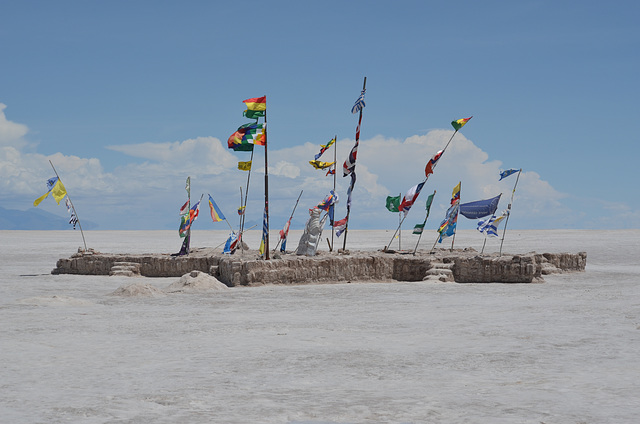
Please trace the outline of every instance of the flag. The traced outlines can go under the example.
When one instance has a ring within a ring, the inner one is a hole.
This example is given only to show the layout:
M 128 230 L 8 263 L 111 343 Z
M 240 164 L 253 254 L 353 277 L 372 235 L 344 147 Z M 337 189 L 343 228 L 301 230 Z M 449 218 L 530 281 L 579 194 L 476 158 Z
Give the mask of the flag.
M 189 209 L 189 201 L 188 199 L 180 209 L 179 214 L 179 215 L 183 215 L 187 213 Z
M 225 254 L 231 254 L 236 250 L 238 242 L 238 237 L 236 233 L 232 232 L 229 237 L 225 243 L 223 250 L 224 255 Z
M 459 209 L 459 203 L 455 203 L 447 210 L 445 219 L 441 223 L 437 231 L 440 235 L 438 243 L 441 243 L 444 238 L 449 237 L 455 234 L 455 232 L 457 221 Z
M 337 138 L 333 138 L 325 145 L 321 145 L 321 149 L 319 153 L 314 156 L 315 160 L 317 160 L 321 157 L 323 153 L 335 143 L 336 139 Z
M 261 96 L 263 97 L 253 98 L 243 100 L 247 108 L 247 111 L 266 111 L 266 96 Z
M 452 193 L 451 204 L 452 205 L 455 203 L 459 203 L 460 199 L 461 182 L 459 182 L 458 185 L 455 186 Z
M 257 119 L 261 117 L 265 117 L 265 111 L 261 111 L 245 110 L 242 115 L 250 119 Z
M 181 215 L 181 223 L 179 229 L 179 233 L 180 237 L 185 237 L 187 234 L 191 226 L 198 216 L 199 212 L 199 207 L 200 201 L 192 206 L 188 214 Z
M 351 172 L 351 179 L 350 184 L 347 190 L 347 210 L 350 210 L 351 204 L 351 198 L 352 194 L 355 184 L 356 180 L 356 176 L 355 172 Z
M 498 218 L 494 215 L 490 218 L 486 220 L 479 220 L 477 226 L 477 230 L 489 236 L 498 237 L 497 228 L 502 220 L 509 214 L 509 210 L 505 210 Z
M 360 96 L 359 96 L 351 110 L 353 114 L 357 113 L 363 109 L 366 105 L 364 99 L 366 89 L 363 89 L 361 92 Z
M 400 196 L 393 197 L 391 196 L 387 196 L 386 201 L 386 208 L 391 212 L 398 212 L 400 211 L 399 207 L 400 203 Z
M 460 130 L 472 117 L 472 116 L 468 118 L 459 119 L 455 121 L 452 121 L 451 124 L 456 131 Z
M 309 163 L 316 169 L 325 169 L 335 164 L 335 162 L 324 162 L 316 160 L 309 161 Z
M 427 179 L 431 173 L 432 174 L 436 164 L 440 158 L 443 153 L 443 150 L 440 150 L 429 160 L 425 168 L 425 175 Z
M 266 240 L 268 236 L 268 228 L 267 213 L 267 209 L 266 206 L 264 210 L 263 221 L 263 230 L 262 237 L 259 249 L 260 256 L 264 256 L 265 252 L 266 242 Z
M 214 222 L 218 222 L 222 221 L 226 219 L 221 211 L 218 206 L 212 198 L 210 194 L 209 195 L 209 202 L 211 217 L 213 221 Z
M 347 217 L 346 217 L 341 220 L 337 221 L 334 222 L 333 226 L 336 231 L 336 236 L 339 237 L 345 231 L 347 224 Z
M 432 202 L 436 192 L 434 189 L 434 193 L 428 196 L 427 200 L 426 201 L 426 216 L 425 221 L 427 217 L 428 218 L 430 212 L 430 208 L 432 204 Z
M 290 225 L 291 220 L 291 216 L 290 218 L 286 223 L 284 227 L 279 233 L 281 242 L 280 251 L 284 253 L 286 250 L 286 243 Z
M 60 180 L 58 176 L 50 178 L 47 182 L 47 192 L 43 195 L 34 201 L 33 205 L 36 207 L 51 193 L 58 205 L 66 194 L 66 189 Z
M 238 169 L 240 170 L 247 171 L 251 171 L 252 161 L 239 161 L 238 164 Z
M 249 151 L 253 150 L 253 145 L 265 145 L 265 136 L 266 124 L 250 123 L 249 124 L 245 124 L 239 127 L 238 130 L 231 135 L 228 140 L 228 148 L 232 149 L 235 151 Z
M 186 214 L 181 216 L 181 221 L 179 229 L 179 234 L 181 238 L 185 237 L 187 234 L 188 228 L 189 230 L 190 222 L 189 216 L 190 215 Z
M 417 235 L 422 234 L 422 233 L 424 229 L 425 224 L 416 224 L 413 230 L 412 234 L 416 234 Z
M 190 197 L 190 175 L 188 178 L 187 176 L 185 188 L 188 194 L 189 199 Z
M 343 177 L 347 176 L 354 171 L 356 163 L 357 153 L 359 142 L 359 140 L 356 140 L 354 147 L 353 147 L 343 165 Z
M 190 222 L 193 223 L 197 218 L 199 214 L 199 209 L 200 201 L 199 201 L 194 205 L 192 206 L 189 212 Z
M 469 219 L 475 219 L 485 217 L 494 214 L 497 209 L 498 204 L 501 196 L 501 194 L 493 198 L 466 203 L 460 205 L 460 213 L 464 216 Z
M 403 198 L 399 206 L 399 210 L 404 212 L 405 216 L 407 215 L 411 207 L 419 195 L 425 183 L 425 181 L 409 189 Z
M 70 215 L 69 224 L 73 224 L 73 228 L 75 231 L 78 220 L 70 200 L 68 196 L 67 196 L 65 200 L 65 202 L 68 212 Z
M 520 171 L 520 169 L 510 169 L 500 172 L 500 177 L 499 181 L 511 175 Z
M 237 211 L 238 213 L 238 215 L 243 215 L 245 211 L 246 206 L 240 206 Z
M 335 161 L 331 167 L 330 166 L 325 176 L 334 175 L 335 175 L 336 170 Z
M 320 210 L 328 211 L 332 205 L 333 205 L 338 202 L 338 197 L 336 193 L 332 190 L 331 190 L 329 195 L 322 201 L 317 205 L 317 208 L 322 209 Z

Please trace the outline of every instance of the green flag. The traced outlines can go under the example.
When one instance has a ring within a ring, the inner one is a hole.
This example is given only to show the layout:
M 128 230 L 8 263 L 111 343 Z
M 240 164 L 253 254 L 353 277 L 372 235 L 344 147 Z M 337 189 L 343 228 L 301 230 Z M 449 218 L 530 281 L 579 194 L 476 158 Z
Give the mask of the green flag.
M 416 224 L 413 230 L 413 234 L 422 234 L 425 224 Z
M 187 177 L 186 184 L 185 188 L 188 194 L 189 199 L 190 197 L 190 177 L 191 176 Z
M 434 191 L 434 193 L 428 196 L 428 197 L 426 201 L 426 217 L 428 218 L 430 210 L 431 205 L 434 197 L 436 193 L 436 191 Z
M 400 196 L 393 197 L 389 195 L 386 199 L 386 208 L 391 212 L 399 212 L 400 198 Z

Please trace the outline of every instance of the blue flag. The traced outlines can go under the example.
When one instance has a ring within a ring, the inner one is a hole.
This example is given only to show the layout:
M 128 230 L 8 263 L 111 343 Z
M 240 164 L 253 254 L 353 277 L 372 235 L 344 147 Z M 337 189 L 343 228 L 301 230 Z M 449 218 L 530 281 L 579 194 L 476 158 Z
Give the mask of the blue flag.
M 511 175 L 520 171 L 519 169 L 510 169 L 500 172 L 500 177 L 499 181 Z
M 493 198 L 461 204 L 459 212 L 464 216 L 469 219 L 475 219 L 485 217 L 494 214 L 497 209 L 498 204 L 501 196 L 501 194 Z

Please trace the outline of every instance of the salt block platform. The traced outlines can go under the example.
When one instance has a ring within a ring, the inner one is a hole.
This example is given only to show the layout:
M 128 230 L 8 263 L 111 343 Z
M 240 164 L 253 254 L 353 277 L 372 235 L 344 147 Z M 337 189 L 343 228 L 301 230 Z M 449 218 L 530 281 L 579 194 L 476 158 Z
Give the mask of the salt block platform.
M 173 256 L 169 254 L 116 254 L 102 253 L 92 250 L 80 251 L 67 259 L 59 259 L 51 274 L 112 275 L 119 275 L 151 277 L 179 277 L 192 271 L 200 271 L 210 274 L 228 286 L 254 286 L 268 284 L 301 284 L 382 281 L 435 281 L 465 283 L 539 283 L 544 281 L 543 275 L 585 270 L 587 253 L 554 253 L 498 254 L 480 255 L 475 249 L 469 248 L 456 250 L 438 249 L 432 252 L 419 251 L 414 255 L 410 253 L 374 251 L 320 252 L 314 257 L 298 256 L 293 253 L 285 254 L 274 253 L 271 260 L 262 260 L 255 250 L 239 251 L 232 255 L 225 255 L 208 248 L 196 249 L 186 256 Z

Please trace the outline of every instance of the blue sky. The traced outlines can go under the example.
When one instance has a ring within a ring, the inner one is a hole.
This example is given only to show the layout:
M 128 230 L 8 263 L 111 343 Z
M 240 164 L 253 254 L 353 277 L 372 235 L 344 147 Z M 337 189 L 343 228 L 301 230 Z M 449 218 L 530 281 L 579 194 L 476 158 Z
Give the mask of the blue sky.
M 639 5 L 635 2 L 556 1 L 482 2 L 381 1 L 273 2 L 157 1 L 28 1 L 2 3 L 0 34 L 3 41 L 0 86 L 0 207 L 27 211 L 45 190 L 45 180 L 53 175 L 48 160 L 54 162 L 82 219 L 95 222 L 100 229 L 178 229 L 178 209 L 186 199 L 184 180 L 191 175 L 193 198 L 210 192 L 235 226 L 241 186 L 246 186 L 246 175 L 235 166 L 249 154 L 227 150 L 226 140 L 243 122 L 244 99 L 267 95 L 269 131 L 269 186 L 272 231 L 283 226 L 300 191 L 304 190 L 292 227 L 302 228 L 308 216 L 306 211 L 324 198 L 333 182 L 308 164 L 321 145 L 337 134 L 338 163 L 342 163 L 353 145 L 358 117 L 349 112 L 367 76 L 367 88 L 350 228 L 394 229 L 399 217 L 384 208 L 386 196 L 403 193 L 423 179 L 425 162 L 445 145 L 452 133 L 451 120 L 475 116 L 454 138 L 404 225 L 406 229 L 423 220 L 425 195 L 438 190 L 427 229 L 439 226 L 455 184 L 462 181 L 462 203 L 504 194 L 499 209 L 505 209 L 516 177 L 497 182 L 499 169 L 523 168 L 508 227 L 516 229 L 593 228 L 640 228 L 640 201 L 635 194 L 635 168 L 640 152 L 633 122 L 638 115 Z M 263 151 L 257 149 L 249 194 L 248 221 L 262 221 Z M 347 178 L 338 177 L 339 217 L 345 213 Z M 67 209 L 48 198 L 38 207 L 64 217 Z M 207 207 L 195 227 L 223 230 L 227 225 L 206 219 Z M 475 228 L 476 222 L 460 218 L 459 228 Z

